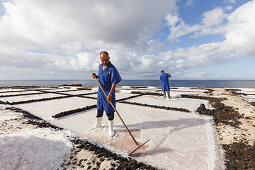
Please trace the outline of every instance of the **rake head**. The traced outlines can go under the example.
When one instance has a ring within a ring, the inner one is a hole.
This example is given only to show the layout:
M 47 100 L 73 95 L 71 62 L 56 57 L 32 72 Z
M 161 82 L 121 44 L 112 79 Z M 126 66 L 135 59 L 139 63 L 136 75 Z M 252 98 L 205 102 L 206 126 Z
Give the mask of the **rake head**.
M 133 151 L 129 153 L 129 156 L 132 156 L 133 153 L 139 149 L 149 141 L 151 139 L 148 139 L 148 140 L 140 145 L 138 145 L 138 147 L 133 150 Z

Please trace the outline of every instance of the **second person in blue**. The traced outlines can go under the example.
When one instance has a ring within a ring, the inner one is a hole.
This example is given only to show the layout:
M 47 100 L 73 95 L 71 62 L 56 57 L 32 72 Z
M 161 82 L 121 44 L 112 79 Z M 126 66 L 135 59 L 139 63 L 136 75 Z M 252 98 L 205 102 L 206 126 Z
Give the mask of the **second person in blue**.
M 164 98 L 166 98 L 166 93 L 167 93 L 169 100 L 170 98 L 170 93 L 169 82 L 169 78 L 173 77 L 168 73 L 164 73 L 164 72 L 162 69 L 160 79 L 162 83 L 162 90 L 164 94 Z
M 115 90 L 115 88 L 118 83 L 122 80 L 120 75 L 118 71 L 114 65 L 110 62 L 110 58 L 108 52 L 104 51 L 103 50 L 100 54 L 100 59 L 102 63 L 99 66 L 98 76 L 94 73 L 92 74 L 92 78 L 98 78 L 101 85 L 105 92 L 107 96 L 107 98 L 99 86 L 97 100 L 97 117 L 96 115 L 97 120 L 96 125 L 93 129 L 99 128 L 103 125 L 101 125 L 103 113 L 105 111 L 108 118 L 109 130 L 109 136 L 112 137 L 115 135 L 113 128 L 114 114 L 114 110 L 110 103 L 108 102 L 112 102 L 112 103 L 116 109 Z

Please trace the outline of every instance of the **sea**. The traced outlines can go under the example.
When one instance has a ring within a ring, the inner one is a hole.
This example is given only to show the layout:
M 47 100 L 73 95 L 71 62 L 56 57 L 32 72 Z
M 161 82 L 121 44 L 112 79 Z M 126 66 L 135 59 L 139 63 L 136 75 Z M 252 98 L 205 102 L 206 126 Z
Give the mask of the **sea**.
M 255 88 L 255 80 L 171 80 L 169 81 L 170 87 L 190 87 L 209 88 Z M 54 86 L 67 85 L 80 84 L 84 86 L 97 86 L 97 82 L 94 80 L 0 80 L 0 87 L 4 87 L 23 86 Z M 161 86 L 161 81 L 159 80 L 123 80 L 117 85 L 120 86 Z

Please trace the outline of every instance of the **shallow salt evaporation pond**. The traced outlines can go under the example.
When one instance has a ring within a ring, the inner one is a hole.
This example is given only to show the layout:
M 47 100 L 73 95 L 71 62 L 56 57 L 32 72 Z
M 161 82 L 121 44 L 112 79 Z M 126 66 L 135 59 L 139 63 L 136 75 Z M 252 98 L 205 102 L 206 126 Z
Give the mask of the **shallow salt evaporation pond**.
M 69 98 L 64 98 L 62 99 L 45 101 L 32 103 L 22 104 L 16 105 L 16 107 L 26 110 L 33 114 L 42 118 L 45 120 L 49 120 L 52 119 L 52 116 L 61 112 L 67 111 L 75 109 L 80 108 L 91 105 L 95 105 L 96 104 L 96 100 L 83 98 L 75 97 L 71 97 Z
M 16 102 L 21 101 L 34 100 L 46 98 L 50 98 L 64 96 L 66 95 L 54 94 L 47 93 L 49 94 L 45 94 L 41 93 L 43 94 L 29 95 L 20 96 L 8 97 L 1 97 L 0 99 L 1 101 Z
M 168 100 L 170 99 L 165 99 L 161 97 L 155 96 L 143 95 L 145 96 L 140 96 L 135 98 L 126 100 L 128 102 L 132 102 L 151 105 L 165 106 L 169 107 L 182 108 L 187 109 L 193 112 L 202 104 L 206 104 L 204 105 L 208 108 L 209 107 L 209 103 L 207 100 L 203 100 L 186 98 L 175 98 Z
M 213 169 L 215 165 L 218 152 L 216 148 L 212 123 L 212 119 L 202 116 L 175 111 L 170 111 L 139 106 L 135 106 L 126 104 L 118 104 L 118 110 L 138 142 L 144 142 L 148 139 L 150 139 L 145 149 L 141 149 L 143 152 L 138 151 L 136 157 L 139 160 L 161 168 L 171 169 Z M 105 125 L 101 130 L 88 131 L 95 123 L 96 108 L 79 114 L 52 121 L 52 123 L 70 130 L 94 140 L 101 144 L 117 149 L 123 154 L 131 151 L 137 147 L 129 136 L 120 120 L 116 116 L 115 123 L 116 136 L 111 140 L 108 136 L 107 119 L 104 115 L 103 124 Z

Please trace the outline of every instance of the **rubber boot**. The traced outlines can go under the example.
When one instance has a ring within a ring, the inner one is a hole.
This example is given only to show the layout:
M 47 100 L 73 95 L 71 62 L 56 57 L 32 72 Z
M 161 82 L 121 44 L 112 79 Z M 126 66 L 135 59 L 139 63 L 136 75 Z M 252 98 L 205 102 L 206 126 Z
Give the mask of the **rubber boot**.
M 90 130 L 94 130 L 102 127 L 102 123 L 101 125 L 102 119 L 104 117 L 97 117 L 97 119 L 95 127 L 88 129 Z
M 167 91 L 168 99 L 171 99 L 170 95 L 170 91 Z
M 115 134 L 115 133 L 113 129 L 113 123 L 114 121 L 113 120 L 109 120 L 108 122 L 109 126 L 109 137 L 113 137 Z

